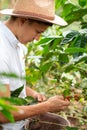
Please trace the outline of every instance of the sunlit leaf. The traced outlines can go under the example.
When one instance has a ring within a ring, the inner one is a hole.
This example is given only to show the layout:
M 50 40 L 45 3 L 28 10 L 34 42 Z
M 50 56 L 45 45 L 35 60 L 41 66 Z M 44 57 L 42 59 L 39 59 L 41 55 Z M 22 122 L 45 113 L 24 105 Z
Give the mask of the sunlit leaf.
M 82 52 L 87 53 L 87 49 L 82 48 L 70 47 L 71 48 L 67 48 L 65 51 L 65 52 L 72 53 Z
M 6 98 L 2 97 L 4 98 L 0 98 L 10 102 L 11 104 L 16 105 L 26 105 L 27 103 L 27 101 L 23 98 L 14 97 L 10 98 Z
M 66 44 L 70 42 L 75 38 L 78 36 L 79 32 L 77 31 L 76 31 L 72 30 L 74 31 L 69 31 L 65 37 L 62 41 L 61 44 Z
M 6 110 L 3 110 L 1 111 L 2 113 L 9 121 L 14 122 L 15 122 L 13 115 L 11 114 L 12 113 Z

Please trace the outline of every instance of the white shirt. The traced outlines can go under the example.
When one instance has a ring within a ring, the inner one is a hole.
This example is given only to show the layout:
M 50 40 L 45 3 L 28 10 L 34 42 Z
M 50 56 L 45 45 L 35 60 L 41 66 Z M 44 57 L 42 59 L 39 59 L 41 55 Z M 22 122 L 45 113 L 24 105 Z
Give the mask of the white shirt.
M 20 43 L 19 42 L 11 31 L 1 22 L 0 23 L 0 73 L 4 73 L 2 72 L 9 73 L 13 73 L 21 77 L 22 75 L 24 78 L 25 74 L 25 64 L 24 60 L 25 46 L 24 46 Z M 24 80 L 12 78 L 2 77 L 0 75 L 0 83 L 7 84 L 11 85 L 10 86 L 10 90 L 12 91 L 24 85 L 24 88 L 20 95 L 20 97 L 24 98 L 26 96 L 25 85 L 26 87 L 26 82 Z M 20 121 L 22 122 L 13 123 L 15 124 L 11 123 L 5 124 L 3 130 L 14 130 L 15 127 L 15 130 L 17 125 L 17 130 L 21 130 L 21 126 L 25 124 L 22 123 L 25 121 Z
M 24 46 L 20 43 L 19 42 L 10 30 L 2 23 L 0 23 L 0 74 L 2 71 L 2 73 L 4 72 L 9 73 L 13 73 L 21 77 L 21 76 L 25 76 L 25 70 L 24 55 Z M 9 84 L 10 86 L 10 90 L 12 91 L 26 84 L 25 81 L 18 79 L 6 78 L 8 77 L 1 78 L 0 76 L 0 82 L 2 82 L 4 84 Z M 25 87 L 23 91 L 20 96 L 20 97 L 24 97 L 26 96 Z

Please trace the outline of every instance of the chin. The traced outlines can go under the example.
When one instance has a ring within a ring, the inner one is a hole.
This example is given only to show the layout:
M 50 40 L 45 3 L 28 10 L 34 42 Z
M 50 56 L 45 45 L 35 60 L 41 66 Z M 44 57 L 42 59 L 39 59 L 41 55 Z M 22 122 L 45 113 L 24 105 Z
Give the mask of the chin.
M 27 44 L 28 42 L 32 42 L 34 40 L 28 40 L 26 41 L 21 41 L 22 44 Z
M 28 42 L 23 42 L 22 44 L 26 45 Z

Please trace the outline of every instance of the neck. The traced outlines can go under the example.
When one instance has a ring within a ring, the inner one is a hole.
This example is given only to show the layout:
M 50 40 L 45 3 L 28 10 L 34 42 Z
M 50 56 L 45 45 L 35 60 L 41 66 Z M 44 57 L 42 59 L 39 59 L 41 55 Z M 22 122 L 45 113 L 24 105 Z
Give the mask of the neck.
M 15 24 L 17 23 L 10 21 L 12 20 L 8 20 L 3 23 L 12 31 L 12 33 L 16 36 L 17 35 L 16 31 L 16 27 L 15 29 L 16 25 Z

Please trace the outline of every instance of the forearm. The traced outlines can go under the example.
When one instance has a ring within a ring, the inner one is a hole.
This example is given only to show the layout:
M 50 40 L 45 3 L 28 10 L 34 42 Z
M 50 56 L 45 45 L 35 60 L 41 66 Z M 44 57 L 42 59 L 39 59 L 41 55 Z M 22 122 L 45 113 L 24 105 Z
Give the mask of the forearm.
M 22 120 L 30 117 L 33 116 L 40 114 L 42 114 L 49 111 L 48 103 L 46 102 L 42 102 L 44 103 L 38 103 L 37 105 L 35 104 L 36 105 L 24 106 L 17 106 L 15 107 L 19 110 L 17 111 L 12 112 L 12 114 L 16 122 L 17 121 Z M 9 122 L 8 119 L 5 118 L 2 114 L 1 112 L 0 114 L 0 123 L 5 123 Z
M 26 90 L 26 95 L 29 96 L 35 97 L 34 96 L 36 92 L 37 91 L 35 91 L 29 87 L 27 85 Z
M 17 111 L 13 111 L 12 113 L 15 120 L 16 121 L 18 121 L 23 120 L 32 116 L 33 116 L 41 114 L 48 112 L 57 112 L 63 110 L 65 110 L 70 104 L 71 103 L 67 100 L 65 100 L 59 97 L 59 96 L 56 96 L 49 98 L 47 101 L 39 103 L 34 105 L 26 106 L 14 106 L 19 110 Z M 0 116 L 0 123 L 5 123 L 9 122 L 1 113 Z

